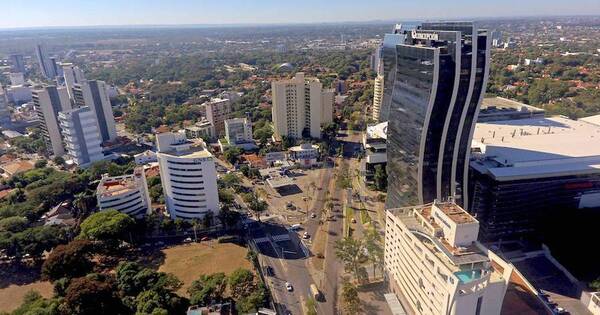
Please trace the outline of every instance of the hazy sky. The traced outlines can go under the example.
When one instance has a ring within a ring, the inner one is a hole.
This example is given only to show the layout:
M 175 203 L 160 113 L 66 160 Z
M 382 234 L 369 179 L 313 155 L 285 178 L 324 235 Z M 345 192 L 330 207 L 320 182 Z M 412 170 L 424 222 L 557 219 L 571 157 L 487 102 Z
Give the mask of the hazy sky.
M 357 0 L 300 0 L 296 1 L 282 0 L 0 0 L 0 7 L 3 11 L 0 20 L 0 28 L 48 26 L 117 25 L 152 24 L 222 24 L 245 23 L 296 23 L 415 19 L 508 16 L 568 15 L 600 15 L 600 0 Z

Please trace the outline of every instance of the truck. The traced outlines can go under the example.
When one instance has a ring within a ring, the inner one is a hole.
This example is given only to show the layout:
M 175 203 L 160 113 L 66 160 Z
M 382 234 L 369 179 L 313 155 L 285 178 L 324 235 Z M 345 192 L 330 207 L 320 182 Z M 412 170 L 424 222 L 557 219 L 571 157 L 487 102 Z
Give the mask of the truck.
M 322 300 L 322 296 L 321 292 L 320 292 L 315 284 L 311 284 L 310 287 L 311 296 L 317 301 L 321 301 Z

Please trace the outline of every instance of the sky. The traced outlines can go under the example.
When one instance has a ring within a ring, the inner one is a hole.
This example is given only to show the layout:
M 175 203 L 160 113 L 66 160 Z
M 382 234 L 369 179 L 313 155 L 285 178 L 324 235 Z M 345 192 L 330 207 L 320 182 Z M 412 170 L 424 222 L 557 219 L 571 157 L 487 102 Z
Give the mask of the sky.
M 295 1 L 285 0 L 0 0 L 0 7 L 3 12 L 0 19 L 0 28 L 118 25 L 166 25 L 189 24 L 261 24 L 284 23 L 306 23 L 390 20 L 448 19 L 483 17 L 537 16 L 546 15 L 600 15 L 600 0 L 299 0 Z

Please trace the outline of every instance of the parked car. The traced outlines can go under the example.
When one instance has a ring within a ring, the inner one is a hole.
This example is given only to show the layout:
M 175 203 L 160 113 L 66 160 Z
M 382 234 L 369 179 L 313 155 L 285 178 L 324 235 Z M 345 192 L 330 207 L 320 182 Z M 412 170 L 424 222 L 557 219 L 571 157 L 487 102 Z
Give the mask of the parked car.
M 285 283 L 286 289 L 288 292 L 294 291 L 293 290 L 293 286 L 288 282 Z
M 315 213 L 311 213 L 310 217 L 312 218 L 316 218 L 316 214 Z
M 310 234 L 309 236 L 308 232 L 304 232 L 303 234 L 303 238 L 306 239 L 310 238 Z

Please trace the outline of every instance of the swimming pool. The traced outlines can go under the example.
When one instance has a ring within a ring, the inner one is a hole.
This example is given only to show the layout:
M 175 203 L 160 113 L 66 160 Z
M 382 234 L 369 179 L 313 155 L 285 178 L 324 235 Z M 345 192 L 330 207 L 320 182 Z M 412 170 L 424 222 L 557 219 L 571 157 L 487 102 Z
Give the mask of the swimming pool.
M 480 278 L 482 273 L 481 270 L 468 270 L 464 271 L 460 271 L 454 273 L 459 279 L 461 283 L 468 283 L 472 281 L 476 280 Z

